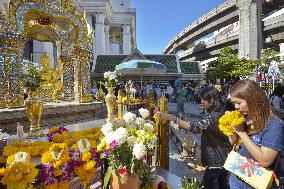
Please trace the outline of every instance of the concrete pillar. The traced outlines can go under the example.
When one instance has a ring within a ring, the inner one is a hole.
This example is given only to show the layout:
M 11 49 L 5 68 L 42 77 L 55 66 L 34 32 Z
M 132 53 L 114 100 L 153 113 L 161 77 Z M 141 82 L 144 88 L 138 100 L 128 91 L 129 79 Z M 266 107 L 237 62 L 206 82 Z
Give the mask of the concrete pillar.
M 123 54 L 130 54 L 131 50 L 131 44 L 129 43 L 131 43 L 130 39 L 131 41 L 130 29 L 130 25 L 126 24 L 127 25 L 123 25 Z
M 105 54 L 105 24 L 104 26 L 105 15 L 102 13 L 98 13 L 94 16 L 96 16 L 95 33 L 95 51 L 96 55 L 101 55 Z
M 105 54 L 109 55 L 110 53 L 110 33 L 109 35 L 110 26 L 109 25 L 105 25 Z
M 262 1 L 258 0 L 237 0 L 237 5 L 239 12 L 239 57 L 254 60 L 260 57 L 260 52 L 263 47 L 262 24 L 262 16 L 261 18 L 262 10 Z

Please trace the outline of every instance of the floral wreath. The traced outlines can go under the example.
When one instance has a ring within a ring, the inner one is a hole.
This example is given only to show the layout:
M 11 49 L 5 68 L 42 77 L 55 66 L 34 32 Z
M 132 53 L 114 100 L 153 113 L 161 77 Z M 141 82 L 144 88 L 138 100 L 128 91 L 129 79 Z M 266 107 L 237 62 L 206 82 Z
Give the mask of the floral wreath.
M 32 188 L 31 183 L 34 182 L 36 177 L 38 173 L 38 171 L 35 164 L 30 162 L 31 157 L 28 153 L 24 152 L 19 152 L 17 153 L 12 155 L 8 157 L 7 162 L 8 166 L 9 165 L 6 169 L 2 168 L 0 170 L 1 181 L 3 184 L 8 186 L 8 188 L 12 188 L 23 189 Z
M 72 179 L 72 164 L 70 163 L 70 159 L 67 144 L 63 143 L 53 144 L 49 149 L 49 151 L 45 152 L 42 156 L 41 160 L 42 162 L 42 166 L 40 172 L 42 182 L 46 187 L 47 188 L 53 188 L 68 189 L 69 187 L 69 183 Z

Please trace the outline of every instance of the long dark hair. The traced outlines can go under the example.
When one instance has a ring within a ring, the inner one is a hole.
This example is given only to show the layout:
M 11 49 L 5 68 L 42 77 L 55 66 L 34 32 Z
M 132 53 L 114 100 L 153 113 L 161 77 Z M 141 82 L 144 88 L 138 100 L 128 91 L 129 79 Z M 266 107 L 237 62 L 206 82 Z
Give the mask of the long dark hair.
M 259 86 L 255 81 L 249 80 L 240 80 L 232 86 L 229 91 L 230 96 L 233 97 L 242 99 L 246 101 L 247 102 L 248 110 L 248 120 L 252 120 L 253 127 L 253 131 L 257 132 L 261 132 L 266 126 L 268 121 L 272 116 L 272 109 L 268 98 L 265 93 Z
M 200 98 L 209 102 L 209 105 L 207 109 L 206 109 L 209 113 L 214 111 L 217 112 L 223 111 L 225 109 L 225 105 L 222 99 L 220 92 L 215 89 L 215 87 L 207 87 L 203 89 L 202 89 L 200 93 Z

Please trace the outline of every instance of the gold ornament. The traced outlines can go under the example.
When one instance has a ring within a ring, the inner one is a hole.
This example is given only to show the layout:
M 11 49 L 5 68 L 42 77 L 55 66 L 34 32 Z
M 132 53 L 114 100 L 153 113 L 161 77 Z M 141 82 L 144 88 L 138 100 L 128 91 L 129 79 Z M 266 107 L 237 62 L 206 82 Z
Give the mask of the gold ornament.
M 108 87 L 107 90 L 108 88 L 108 93 L 105 98 L 108 114 L 107 122 L 110 123 L 112 122 L 114 115 L 113 116 L 114 112 L 114 111 L 116 104 L 116 96 L 114 94 L 115 87 Z

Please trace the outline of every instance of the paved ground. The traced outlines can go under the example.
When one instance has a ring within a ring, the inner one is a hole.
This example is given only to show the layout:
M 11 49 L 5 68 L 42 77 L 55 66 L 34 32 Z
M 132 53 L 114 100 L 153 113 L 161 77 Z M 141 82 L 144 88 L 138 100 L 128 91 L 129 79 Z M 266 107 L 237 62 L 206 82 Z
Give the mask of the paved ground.
M 185 176 L 190 179 L 191 178 L 197 178 L 198 180 L 202 180 L 202 174 L 198 173 L 193 169 L 189 168 L 191 167 L 186 165 L 189 162 L 194 163 L 188 158 L 184 158 L 184 156 L 182 156 L 182 153 L 180 153 L 174 142 L 171 137 L 169 147 L 169 154 L 170 158 L 169 162 L 170 172 L 180 177 L 184 177 Z M 190 116 L 189 117 L 189 121 L 197 121 L 201 119 L 203 115 L 199 104 L 185 103 L 185 114 Z M 177 107 L 176 103 L 169 103 L 169 113 L 173 114 L 177 114 Z M 184 132 L 182 136 L 186 136 Z

